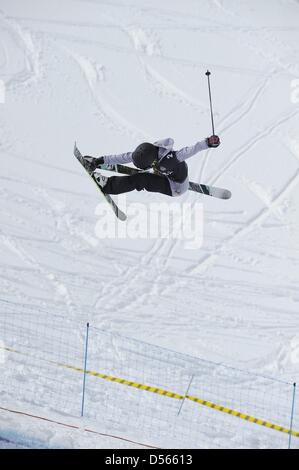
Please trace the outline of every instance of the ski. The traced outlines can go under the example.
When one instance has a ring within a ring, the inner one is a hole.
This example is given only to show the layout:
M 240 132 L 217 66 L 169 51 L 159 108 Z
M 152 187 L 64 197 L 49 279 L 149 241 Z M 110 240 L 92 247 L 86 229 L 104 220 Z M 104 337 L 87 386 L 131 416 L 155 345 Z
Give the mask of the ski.
M 89 171 L 85 161 L 75 142 L 74 149 L 74 155 L 94 182 L 101 193 L 110 206 L 117 218 L 123 221 L 127 218 L 126 214 L 121 211 L 116 204 L 109 194 L 105 194 L 102 189 L 100 185 L 98 184 L 94 175 L 94 173 Z
M 194 182 L 189 182 L 189 190 L 200 193 L 204 195 L 210 196 L 222 199 L 227 199 L 231 198 L 231 192 L 227 189 L 207 185 Z M 99 168 L 103 170 L 114 172 L 127 175 L 132 175 L 144 171 L 139 169 L 120 164 L 102 164 Z
M 207 185 L 193 182 L 189 182 L 189 190 L 203 194 L 221 199 L 230 199 L 231 197 L 231 193 L 232 192 L 227 189 Z

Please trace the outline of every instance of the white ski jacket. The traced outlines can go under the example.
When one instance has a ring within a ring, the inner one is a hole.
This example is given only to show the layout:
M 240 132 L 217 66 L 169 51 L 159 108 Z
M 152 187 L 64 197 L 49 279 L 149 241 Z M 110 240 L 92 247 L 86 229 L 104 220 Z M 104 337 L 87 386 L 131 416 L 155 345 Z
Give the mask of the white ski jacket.
M 179 161 L 184 161 L 199 152 L 205 150 L 209 148 L 205 140 L 201 140 L 203 141 L 199 141 L 192 146 L 184 147 L 177 151 L 176 151 L 176 156 Z M 153 144 L 158 147 L 158 160 L 160 160 L 166 155 L 173 150 L 174 140 L 171 138 L 166 138 L 158 141 Z M 114 155 L 110 155 L 104 156 L 104 160 L 105 164 L 124 164 L 132 162 L 132 152 L 128 152 L 122 154 Z M 189 180 L 188 176 L 182 183 L 175 182 L 170 178 L 166 176 L 169 181 L 172 193 L 172 196 L 180 196 L 188 190 L 189 184 Z

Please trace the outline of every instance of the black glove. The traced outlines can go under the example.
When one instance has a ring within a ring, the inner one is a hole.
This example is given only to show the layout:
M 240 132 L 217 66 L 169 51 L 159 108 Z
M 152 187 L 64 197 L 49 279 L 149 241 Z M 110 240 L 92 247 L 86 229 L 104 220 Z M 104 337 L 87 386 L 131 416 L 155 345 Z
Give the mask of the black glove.
M 217 135 L 213 135 L 209 137 L 206 140 L 208 146 L 214 148 L 218 147 L 220 144 L 220 140 L 218 136 Z
M 96 158 L 97 167 L 98 166 L 99 166 L 103 164 L 104 164 L 104 157 L 100 157 Z
M 88 166 L 88 170 L 92 172 L 97 168 L 103 164 L 104 164 L 104 158 L 102 157 L 94 158 L 96 157 L 89 156 L 87 155 L 83 157 Z

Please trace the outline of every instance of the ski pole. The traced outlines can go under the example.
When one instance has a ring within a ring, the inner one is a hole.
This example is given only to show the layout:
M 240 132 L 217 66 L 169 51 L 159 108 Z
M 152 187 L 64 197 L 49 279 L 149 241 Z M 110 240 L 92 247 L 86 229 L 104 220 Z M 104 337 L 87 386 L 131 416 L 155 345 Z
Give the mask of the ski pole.
M 208 79 L 209 98 L 210 102 L 210 109 L 212 125 L 212 129 L 213 133 L 212 135 L 215 135 L 214 124 L 213 114 L 212 105 L 211 93 L 210 84 L 210 77 L 211 73 L 208 69 L 206 73 L 205 73 Z

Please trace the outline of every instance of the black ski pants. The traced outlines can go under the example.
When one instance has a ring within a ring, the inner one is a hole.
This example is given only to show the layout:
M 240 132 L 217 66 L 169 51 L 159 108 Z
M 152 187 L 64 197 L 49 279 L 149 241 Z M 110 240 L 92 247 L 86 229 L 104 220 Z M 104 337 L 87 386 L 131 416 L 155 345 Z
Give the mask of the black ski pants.
M 137 174 L 126 176 L 113 176 L 109 178 L 106 184 L 103 189 L 106 194 L 119 194 L 129 192 L 135 190 L 139 191 L 144 190 L 151 192 L 156 192 L 171 196 L 172 194 L 169 181 L 166 177 L 154 174 L 148 173 L 135 173 Z

